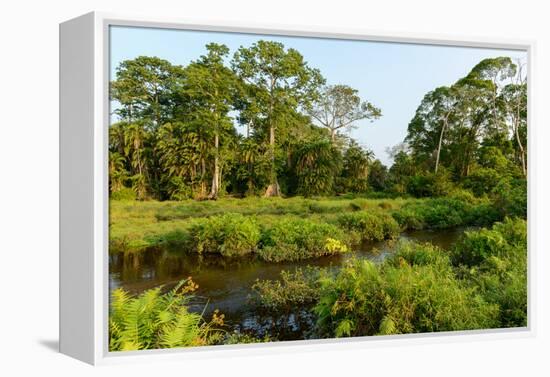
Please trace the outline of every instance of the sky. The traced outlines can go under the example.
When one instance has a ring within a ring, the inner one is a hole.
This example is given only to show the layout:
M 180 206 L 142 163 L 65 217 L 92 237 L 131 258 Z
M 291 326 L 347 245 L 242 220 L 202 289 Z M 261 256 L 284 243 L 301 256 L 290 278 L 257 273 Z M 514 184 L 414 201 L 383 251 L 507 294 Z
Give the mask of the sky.
M 205 45 L 212 42 L 224 44 L 230 48 L 231 55 L 241 46 L 247 47 L 259 40 L 271 40 L 281 42 L 288 48 L 294 48 L 302 54 L 309 66 L 319 69 L 329 85 L 344 84 L 357 89 L 361 98 L 370 102 L 382 110 L 382 117 L 372 122 L 365 120 L 357 122 L 357 129 L 351 131 L 351 135 L 361 145 L 374 151 L 376 157 L 387 165 L 391 165 L 391 159 L 387 154 L 386 149 L 402 142 L 406 135 L 407 127 L 424 95 L 439 86 L 451 85 L 470 71 L 477 63 L 486 58 L 501 56 L 506 56 L 526 62 L 527 54 L 523 51 L 458 47 L 316 38 L 269 36 L 269 35 L 181 30 L 111 26 L 110 60 L 111 80 L 115 78 L 115 71 L 120 62 L 140 56 L 156 56 L 178 65 L 186 65 L 206 52 Z

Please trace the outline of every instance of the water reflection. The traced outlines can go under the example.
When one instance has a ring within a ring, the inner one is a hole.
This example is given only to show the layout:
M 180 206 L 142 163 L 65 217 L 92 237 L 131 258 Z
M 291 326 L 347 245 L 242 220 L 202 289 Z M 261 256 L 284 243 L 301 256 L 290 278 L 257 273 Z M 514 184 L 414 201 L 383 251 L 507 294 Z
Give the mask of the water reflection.
M 250 300 L 251 287 L 257 279 L 278 279 L 282 270 L 293 270 L 299 267 L 314 266 L 339 268 L 345 260 L 354 257 L 367 258 L 376 262 L 380 262 L 394 251 L 395 241 L 383 241 L 385 242 L 366 243 L 358 247 L 356 251 L 342 255 L 324 257 L 312 260 L 293 262 L 271 263 L 264 262 L 255 257 L 236 258 L 232 259 L 213 255 L 202 256 L 187 254 L 177 250 L 151 249 L 141 253 L 117 254 L 110 255 L 109 266 L 110 289 L 121 287 L 133 293 L 139 293 L 147 289 L 163 285 L 167 290 L 181 280 L 191 276 L 199 286 L 194 299 L 191 303 L 191 309 L 208 314 L 217 309 L 225 314 L 226 322 L 234 330 L 253 332 L 258 336 L 270 335 L 282 340 L 303 339 L 307 337 L 307 330 L 311 328 L 313 319 L 307 308 L 297 308 L 291 313 L 274 315 L 254 306 Z M 418 231 L 403 233 L 401 239 L 432 243 L 447 250 L 460 236 L 466 228 L 438 231 Z

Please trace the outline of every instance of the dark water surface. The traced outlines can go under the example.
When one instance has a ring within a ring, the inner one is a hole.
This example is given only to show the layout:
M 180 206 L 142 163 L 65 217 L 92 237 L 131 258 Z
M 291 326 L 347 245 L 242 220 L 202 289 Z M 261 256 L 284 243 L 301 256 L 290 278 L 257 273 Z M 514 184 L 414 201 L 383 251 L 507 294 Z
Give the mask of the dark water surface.
M 268 334 L 281 340 L 304 339 L 313 319 L 307 308 L 298 308 L 292 313 L 274 315 L 259 308 L 250 299 L 252 292 L 251 287 L 257 279 L 278 279 L 282 270 L 293 270 L 299 267 L 313 266 L 338 268 L 347 260 L 353 257 L 369 259 L 379 263 L 394 250 L 396 241 L 384 241 L 364 244 L 355 251 L 341 255 L 322 257 L 317 259 L 294 262 L 270 263 L 261 261 L 254 257 L 231 259 L 214 256 L 201 257 L 171 250 L 153 249 L 140 253 L 110 255 L 109 266 L 109 284 L 111 290 L 121 287 L 135 294 L 160 285 L 169 288 L 181 280 L 190 277 L 199 285 L 190 309 L 208 314 L 218 308 L 225 316 L 225 321 L 232 329 L 253 333 L 256 337 Z M 425 230 L 402 233 L 400 239 L 431 243 L 446 250 L 463 234 L 465 227 L 435 231 Z

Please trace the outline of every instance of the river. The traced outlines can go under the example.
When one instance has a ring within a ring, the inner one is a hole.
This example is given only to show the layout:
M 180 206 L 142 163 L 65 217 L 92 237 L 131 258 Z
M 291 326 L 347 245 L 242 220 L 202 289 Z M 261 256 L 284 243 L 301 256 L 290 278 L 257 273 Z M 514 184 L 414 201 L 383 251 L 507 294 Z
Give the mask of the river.
M 293 270 L 299 267 L 312 266 L 337 268 L 350 258 L 367 258 L 377 263 L 393 252 L 395 242 L 384 241 L 363 244 L 354 251 L 342 255 L 322 257 L 317 259 L 294 262 L 268 263 L 253 257 L 247 258 L 229 259 L 216 256 L 200 257 L 171 250 L 153 249 L 138 253 L 128 254 L 118 253 L 109 256 L 109 286 L 111 290 L 121 287 L 135 294 L 162 285 L 167 288 L 174 286 L 177 282 L 190 276 L 199 286 L 191 303 L 191 310 L 208 314 L 218 308 L 225 316 L 225 321 L 230 329 L 251 333 L 256 336 L 263 336 L 267 334 L 280 340 L 307 339 L 307 331 L 311 328 L 313 319 L 307 308 L 297 308 L 291 313 L 274 315 L 256 306 L 250 298 L 252 293 L 251 287 L 257 279 L 278 279 L 282 270 Z M 456 228 L 434 231 L 428 230 L 405 232 L 400 235 L 400 239 L 431 243 L 445 249 L 451 247 L 463 233 L 466 228 Z

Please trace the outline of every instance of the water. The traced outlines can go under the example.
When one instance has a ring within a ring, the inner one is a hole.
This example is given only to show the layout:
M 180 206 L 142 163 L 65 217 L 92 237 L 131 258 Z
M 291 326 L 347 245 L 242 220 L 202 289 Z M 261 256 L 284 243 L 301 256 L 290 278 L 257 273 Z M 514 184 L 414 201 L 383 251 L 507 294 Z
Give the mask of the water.
M 299 267 L 312 266 L 339 268 L 349 257 L 366 258 L 378 263 L 393 252 L 395 242 L 385 241 L 363 244 L 356 251 L 342 255 L 322 257 L 318 259 L 294 262 L 270 263 L 261 261 L 254 257 L 231 259 L 214 256 L 200 257 L 196 255 L 188 255 L 175 250 L 151 249 L 141 253 L 129 254 L 114 254 L 109 257 L 109 279 L 110 289 L 121 287 L 135 294 L 162 284 L 167 290 L 183 279 L 190 277 L 200 286 L 195 292 L 195 297 L 191 304 L 191 310 L 208 314 L 217 308 L 225 315 L 226 323 L 234 330 L 249 332 L 257 336 L 268 334 L 282 340 L 304 339 L 312 325 L 312 317 L 307 308 L 297 308 L 291 313 L 275 315 L 257 307 L 250 298 L 253 293 L 251 287 L 257 279 L 278 279 L 282 270 L 293 270 Z M 425 230 L 402 233 L 400 239 L 431 243 L 447 250 L 463 234 L 465 227 L 435 231 Z

